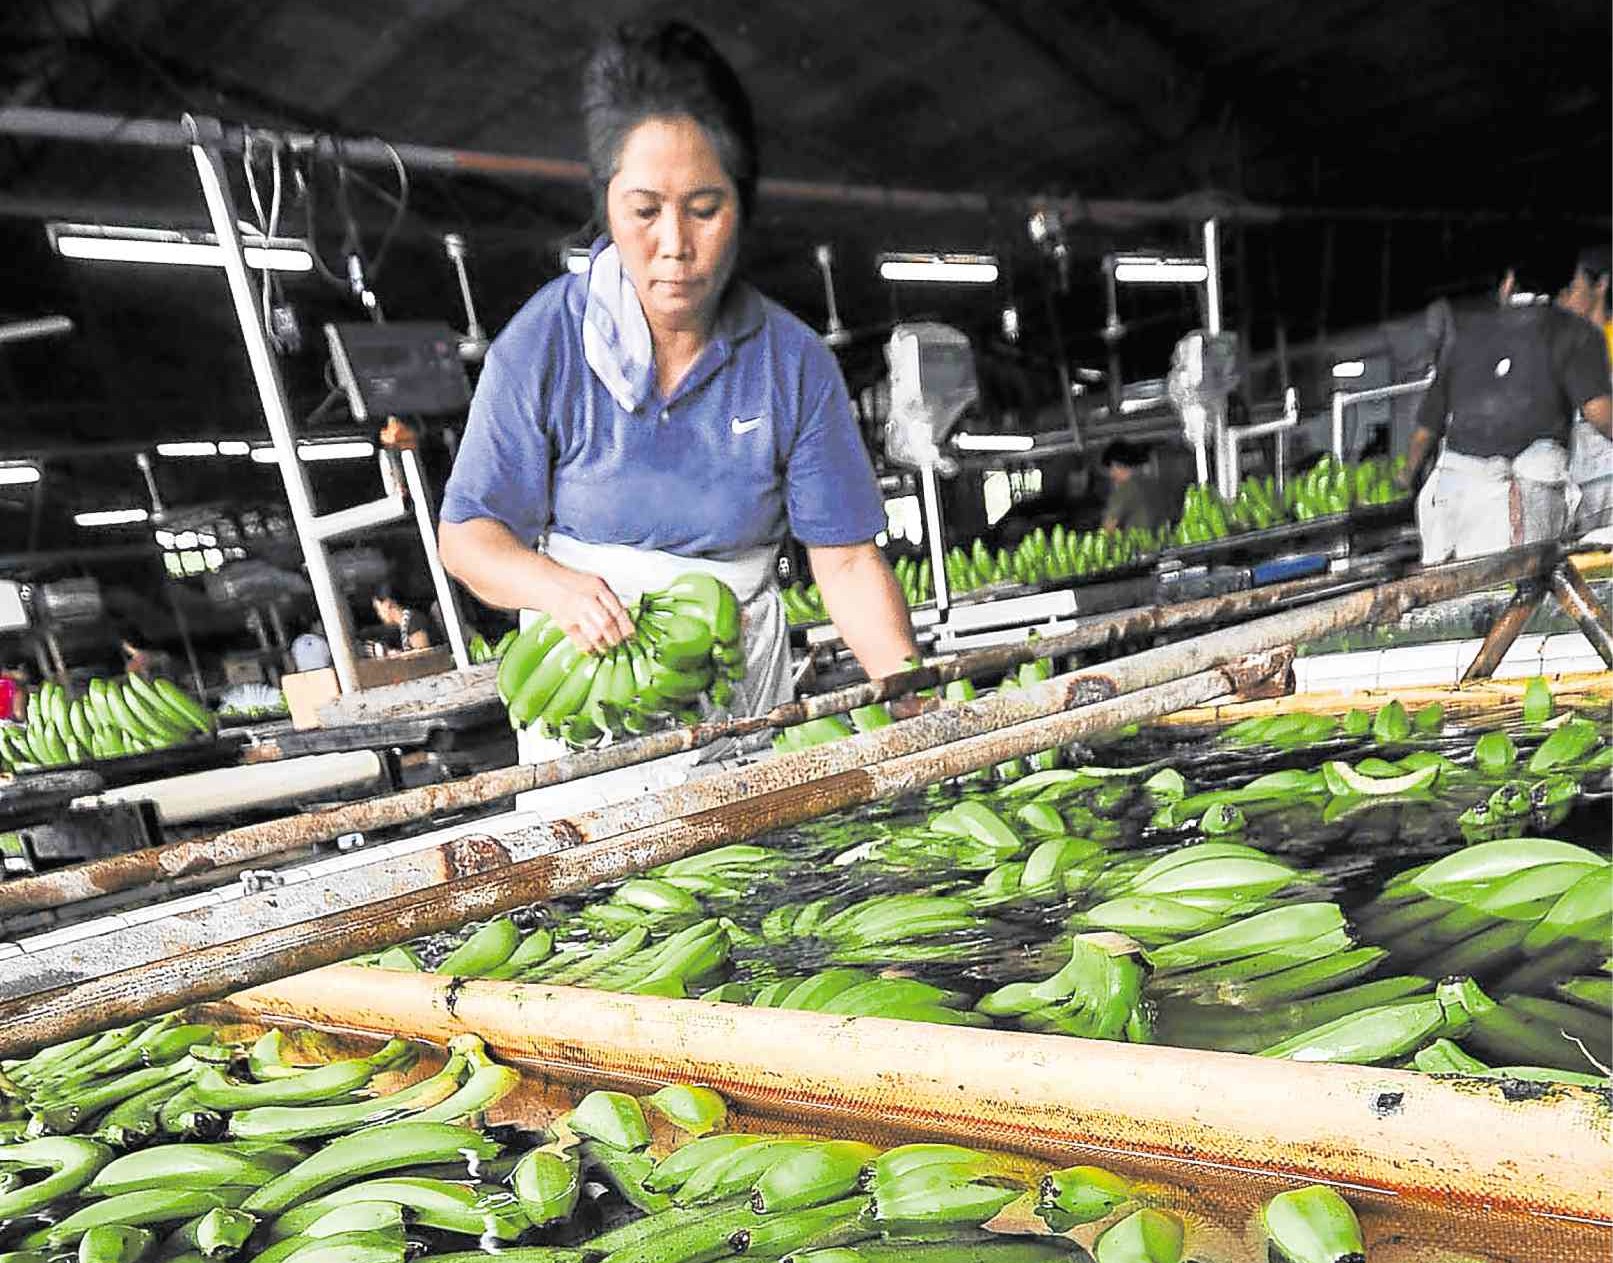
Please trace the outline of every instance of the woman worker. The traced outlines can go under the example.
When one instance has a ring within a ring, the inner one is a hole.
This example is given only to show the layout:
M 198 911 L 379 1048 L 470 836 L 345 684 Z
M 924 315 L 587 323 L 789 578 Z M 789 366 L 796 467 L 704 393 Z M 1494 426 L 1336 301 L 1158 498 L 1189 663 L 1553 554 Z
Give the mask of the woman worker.
M 732 274 L 758 181 L 751 106 L 733 70 L 701 34 L 682 23 L 622 29 L 597 49 L 585 73 L 582 103 L 596 216 L 606 226 L 585 276 L 565 276 L 544 287 L 515 315 L 488 352 L 441 510 L 440 547 L 444 565 L 488 605 L 543 610 L 584 650 L 603 651 L 633 633 L 624 601 L 697 568 L 727 581 L 742 601 L 748 674 L 732 705 L 736 713 L 761 713 L 790 696 L 787 628 L 775 581 L 775 554 L 787 527 L 806 547 L 827 608 L 846 643 L 872 678 L 898 671 L 916 653 L 904 598 L 873 539 L 885 524 L 882 502 L 837 363 L 812 330 Z

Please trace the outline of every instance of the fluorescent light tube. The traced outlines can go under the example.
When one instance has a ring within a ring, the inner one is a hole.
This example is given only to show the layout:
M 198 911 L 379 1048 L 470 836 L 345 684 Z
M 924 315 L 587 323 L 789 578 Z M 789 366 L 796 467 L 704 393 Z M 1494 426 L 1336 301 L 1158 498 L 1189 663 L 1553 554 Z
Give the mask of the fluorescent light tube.
M 156 444 L 156 451 L 159 456 L 170 457 L 210 457 L 218 454 L 218 445 L 210 441 L 180 441 Z
M 989 451 L 1008 452 L 1028 451 L 1034 449 L 1035 441 L 1032 436 L 957 433 L 952 437 L 953 444 L 960 450 L 985 452 Z
M 251 448 L 249 442 L 238 440 L 224 440 L 217 444 L 218 454 L 222 456 L 242 456 L 249 455 Z
M 74 515 L 74 520 L 77 525 L 84 527 L 109 526 L 141 523 L 148 520 L 149 514 L 145 508 L 124 508 L 108 510 L 83 512 Z
M 47 235 L 54 249 L 64 257 L 83 260 L 153 263 L 183 266 L 223 266 L 223 252 L 212 233 L 189 233 L 148 228 L 66 223 L 47 224 Z M 244 259 L 249 267 L 286 272 L 310 272 L 314 266 L 311 255 L 299 241 L 287 238 L 265 239 L 261 235 L 244 242 Z
M 1119 256 L 1114 259 L 1113 272 L 1115 281 L 1122 283 L 1204 283 L 1208 276 L 1207 265 L 1201 260 L 1152 258 L 1133 256 Z
M 35 483 L 40 479 L 40 470 L 32 464 L 11 464 L 9 465 L 0 465 L 0 485 L 23 485 Z
M 1335 363 L 1332 368 L 1332 376 L 1336 378 L 1361 378 L 1365 372 L 1365 362 L 1358 360 L 1350 360 Z
M 331 460 L 361 459 L 373 456 L 375 449 L 373 443 L 363 440 L 309 444 L 299 444 L 298 453 L 302 460 L 309 462 Z
M 373 443 L 365 440 L 353 440 L 322 443 L 298 443 L 297 448 L 298 457 L 306 462 L 310 462 L 367 458 L 373 455 L 375 450 Z M 251 449 L 250 457 L 255 463 L 272 464 L 278 460 L 273 446 L 266 445 Z
M 894 282 L 925 282 L 971 284 L 994 284 L 999 276 L 999 261 L 992 255 L 955 254 L 889 253 L 879 256 L 879 272 L 882 279 Z

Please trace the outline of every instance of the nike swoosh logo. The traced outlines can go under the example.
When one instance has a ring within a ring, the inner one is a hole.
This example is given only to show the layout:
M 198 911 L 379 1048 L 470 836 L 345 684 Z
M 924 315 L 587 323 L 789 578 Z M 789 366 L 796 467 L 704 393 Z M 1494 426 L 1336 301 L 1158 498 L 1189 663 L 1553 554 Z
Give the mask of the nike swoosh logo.
M 731 420 L 731 427 L 734 434 L 739 435 L 749 433 L 762 425 L 765 420 L 765 416 L 759 416 L 743 421 L 736 417 Z

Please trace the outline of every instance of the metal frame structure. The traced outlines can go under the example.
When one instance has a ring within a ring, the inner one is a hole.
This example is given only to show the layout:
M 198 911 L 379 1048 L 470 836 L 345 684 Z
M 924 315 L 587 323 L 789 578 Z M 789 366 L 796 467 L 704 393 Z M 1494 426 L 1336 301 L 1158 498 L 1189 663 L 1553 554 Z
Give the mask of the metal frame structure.
M 1274 419 L 1244 426 L 1226 427 L 1225 436 L 1226 462 L 1232 472 L 1232 496 L 1236 495 L 1237 474 L 1240 470 L 1240 449 L 1242 443 L 1269 436 L 1273 439 L 1275 479 L 1276 487 L 1279 494 L 1284 490 L 1286 482 L 1285 434 L 1299 425 L 1300 419 L 1296 389 L 1291 386 L 1286 389 L 1282 415 Z M 1225 499 L 1228 493 L 1222 489 L 1221 493 Z
M 259 296 L 245 259 L 237 212 L 223 156 L 224 130 L 219 120 L 187 115 L 184 122 L 207 210 L 222 253 L 224 269 L 287 496 L 293 522 L 325 631 L 341 693 L 355 692 L 359 688 L 352 622 L 347 603 L 335 582 L 326 548 L 327 542 L 408 517 L 410 510 L 400 488 L 377 500 L 321 515 L 315 509 L 311 487 L 297 449 L 291 414 L 277 360 L 259 315 Z M 415 452 L 404 451 L 401 458 L 416 521 L 457 667 L 467 669 L 470 663 L 455 594 L 438 557 L 431 502 Z
M 1373 402 L 1426 392 L 1434 382 L 1436 370 L 1431 366 L 1422 379 L 1355 391 L 1335 391 L 1331 398 L 1331 435 L 1332 451 L 1337 459 L 1344 460 L 1344 421 L 1346 409 L 1365 403 Z

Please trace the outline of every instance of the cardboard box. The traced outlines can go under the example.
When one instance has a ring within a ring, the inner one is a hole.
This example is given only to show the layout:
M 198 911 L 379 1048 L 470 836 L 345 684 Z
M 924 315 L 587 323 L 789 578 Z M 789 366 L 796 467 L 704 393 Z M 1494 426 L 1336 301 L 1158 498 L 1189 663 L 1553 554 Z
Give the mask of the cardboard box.
M 451 651 L 446 647 L 432 647 L 383 658 L 360 657 L 355 665 L 359 689 L 375 688 L 452 670 L 454 665 Z M 319 708 L 341 695 L 334 667 L 317 670 L 284 675 L 281 682 L 294 728 L 307 729 L 322 727 L 318 714 Z

